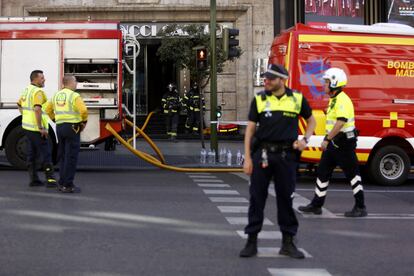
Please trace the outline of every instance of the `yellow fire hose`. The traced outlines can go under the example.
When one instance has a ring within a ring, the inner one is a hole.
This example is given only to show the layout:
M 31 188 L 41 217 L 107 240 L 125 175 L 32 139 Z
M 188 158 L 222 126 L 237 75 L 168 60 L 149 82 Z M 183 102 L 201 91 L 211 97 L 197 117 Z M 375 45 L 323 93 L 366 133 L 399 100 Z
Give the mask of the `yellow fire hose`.
M 154 113 L 154 111 L 153 111 L 149 113 L 143 125 L 140 129 L 143 131 L 145 131 L 145 127 L 146 128 L 148 124 L 150 119 Z M 132 141 L 137 138 L 140 134 L 141 133 L 135 133 L 137 134 L 133 134 L 135 135 L 129 139 L 128 140 L 127 142 L 131 144 Z M 133 123 L 130 121 L 126 119 L 127 123 L 132 127 L 133 127 Z
M 136 127 L 137 134 L 138 134 L 142 136 L 151 147 L 157 155 L 159 159 L 160 160 L 154 159 L 160 162 L 163 164 L 166 164 L 165 158 L 160 150 L 151 139 L 151 138 L 148 137 L 143 130 L 138 127 Z M 135 125 L 130 121 L 127 119 L 125 119 L 125 122 L 132 127 Z M 131 144 L 128 139 L 127 143 L 130 145 Z M 150 116 L 147 117 L 147 118 L 148 119 Z M 149 156 L 153 157 L 150 155 L 149 155 Z M 135 135 L 137 136 L 139 135 Z
M 154 157 L 144 152 L 135 149 L 124 139 L 113 129 L 108 122 L 105 127 L 108 131 L 112 133 L 116 139 L 122 143 L 125 147 L 135 155 L 147 162 L 162 169 L 165 169 L 177 172 L 195 172 L 193 173 L 202 172 L 222 173 L 227 172 L 240 172 L 244 171 L 240 168 L 185 168 L 173 166 L 165 164 L 158 160 Z M 159 150 L 148 136 L 143 133 L 141 129 L 137 127 L 137 130 L 141 135 L 144 134 L 143 137 L 147 137 L 146 141 L 151 144 L 151 143 Z

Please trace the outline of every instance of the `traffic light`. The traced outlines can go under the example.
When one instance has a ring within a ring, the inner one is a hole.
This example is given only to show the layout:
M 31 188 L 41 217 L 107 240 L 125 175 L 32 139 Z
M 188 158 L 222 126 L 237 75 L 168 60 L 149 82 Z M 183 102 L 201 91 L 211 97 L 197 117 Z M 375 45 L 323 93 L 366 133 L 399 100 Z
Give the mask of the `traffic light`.
M 197 70 L 205 70 L 207 67 L 207 49 L 205 48 L 201 48 L 196 50 L 196 66 Z
M 219 104 L 219 106 L 217 106 L 216 113 L 218 119 L 222 117 L 222 108 Z
M 223 31 L 223 50 L 225 59 L 231 59 L 239 56 L 240 55 L 240 51 L 238 47 L 239 45 L 239 40 L 235 38 L 239 35 L 239 29 L 224 28 Z

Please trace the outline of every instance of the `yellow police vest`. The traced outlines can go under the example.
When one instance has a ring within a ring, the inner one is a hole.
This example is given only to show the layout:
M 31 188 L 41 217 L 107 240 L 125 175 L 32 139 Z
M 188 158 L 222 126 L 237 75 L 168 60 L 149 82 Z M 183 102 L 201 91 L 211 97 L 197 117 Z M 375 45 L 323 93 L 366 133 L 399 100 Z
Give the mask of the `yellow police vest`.
M 297 92 L 292 92 L 291 96 L 286 93 L 283 97 L 279 99 L 272 95 L 266 95 L 262 94 L 256 95 L 256 100 L 257 110 L 259 114 L 265 112 L 279 111 L 287 113 L 284 115 L 289 115 L 289 113 L 300 114 L 301 110 L 303 95 Z
M 78 123 L 82 121 L 80 113 L 75 107 L 76 99 L 81 96 L 77 93 L 67 88 L 64 88 L 56 93 L 53 98 L 53 106 L 55 114 L 55 118 L 56 124 L 69 123 Z
M 340 132 L 345 132 L 354 131 L 355 127 L 354 107 L 351 99 L 344 92 L 340 92 L 336 97 L 330 98 L 327 112 L 326 129 L 327 134 L 332 130 L 338 118 L 342 117 L 347 119 L 347 121 L 342 128 Z
M 34 97 L 38 91 L 42 91 L 42 88 L 31 84 L 22 92 L 20 105 L 22 110 L 22 128 L 30 131 L 34 131 L 39 132 L 39 130 L 33 105 L 34 101 Z M 45 108 L 47 101 L 42 105 L 42 126 L 48 131 L 48 122 L 47 115 L 43 114 L 43 109 Z

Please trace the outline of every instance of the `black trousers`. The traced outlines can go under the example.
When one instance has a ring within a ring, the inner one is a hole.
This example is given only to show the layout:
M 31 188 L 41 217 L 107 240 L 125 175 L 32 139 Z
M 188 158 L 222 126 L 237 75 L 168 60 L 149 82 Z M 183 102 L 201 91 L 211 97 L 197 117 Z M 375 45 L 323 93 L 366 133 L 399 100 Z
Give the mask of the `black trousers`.
M 356 144 L 356 139 L 350 139 L 348 140 L 344 140 L 339 144 L 335 144 L 330 142 L 325 152 L 323 152 L 317 172 L 317 177 L 314 197 L 312 201 L 312 205 L 319 207 L 323 206 L 326 198 L 329 181 L 332 175 L 334 169 L 338 166 L 342 169 L 347 179 L 350 183 L 353 191 L 356 207 L 365 208 L 363 189 L 359 169 L 357 156 L 355 152 Z
M 190 131 L 198 132 L 200 127 L 200 111 L 193 111 L 189 110 L 187 114 L 187 118 L 185 127 Z
M 256 234 L 260 232 L 262 228 L 264 217 L 264 210 L 268 193 L 268 189 L 271 178 L 275 183 L 275 187 L 277 207 L 277 216 L 280 229 L 282 233 L 293 235 L 297 234 L 298 222 L 292 205 L 295 188 L 297 163 L 295 151 L 290 151 L 286 152 L 286 156 L 280 153 L 268 153 L 268 168 L 261 168 L 261 150 L 257 150 L 252 156 L 253 162 L 253 171 L 251 176 L 250 191 L 250 201 L 248 213 L 248 224 L 245 228 L 245 234 Z
M 34 166 L 35 168 L 37 159 L 40 155 L 42 168 L 47 164 L 52 164 L 51 151 L 51 147 L 50 138 L 41 138 L 40 132 L 25 130 L 24 131 L 28 141 L 27 144 L 27 161 L 28 165 Z
M 71 123 L 57 124 L 58 144 L 58 158 L 60 163 L 59 166 L 59 173 L 60 177 L 59 182 L 60 185 L 69 187 L 74 185 L 74 180 L 76 171 L 78 156 L 80 149 L 80 131 Z
M 177 134 L 178 125 L 179 119 L 179 113 L 177 112 L 170 112 L 166 114 L 166 124 L 167 134 L 171 136 L 176 136 Z

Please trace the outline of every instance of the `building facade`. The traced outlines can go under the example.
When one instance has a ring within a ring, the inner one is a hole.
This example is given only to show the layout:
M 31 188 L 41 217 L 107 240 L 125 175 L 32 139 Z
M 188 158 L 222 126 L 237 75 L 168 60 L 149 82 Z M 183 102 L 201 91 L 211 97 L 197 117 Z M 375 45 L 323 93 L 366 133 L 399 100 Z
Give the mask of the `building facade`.
M 209 10 L 210 0 L 76 0 L 72 1 L 60 0 L 40 0 L 36 1 L 24 0 L 1 0 L 1 16 L 38 16 L 47 17 L 49 21 L 107 20 L 115 20 L 120 22 L 123 30 L 135 34 L 141 45 L 141 50 L 137 61 L 138 69 L 137 89 L 138 93 L 139 110 L 142 116 L 158 107 L 162 96 L 168 83 L 173 82 L 177 83 L 181 89 L 188 89 L 189 81 L 186 72 L 177 72 L 172 64 L 164 64 L 159 61 L 156 52 L 161 40 L 157 36 L 157 31 L 164 25 L 174 23 L 195 23 L 208 24 L 210 16 Z M 218 104 L 222 106 L 224 120 L 246 120 L 250 100 L 254 94 L 254 67 L 257 59 L 265 60 L 274 35 L 273 22 L 273 0 L 256 1 L 252 0 L 217 0 L 217 21 L 220 26 L 228 26 L 240 29 L 239 41 L 244 54 L 235 62 L 227 62 L 224 72 L 218 75 Z M 209 85 L 204 92 L 209 110 Z M 207 109 L 206 119 L 211 118 Z
M 299 22 L 304 23 L 316 21 L 357 24 L 371 24 L 379 22 L 393 22 L 407 24 L 413 26 L 414 0 L 240 0 L 217 0 L 217 22 L 220 27 L 226 26 L 240 29 L 239 41 L 244 54 L 235 62 L 227 62 L 224 72 L 218 75 L 218 104 L 222 106 L 223 120 L 246 121 L 250 101 L 256 92 L 262 89 L 260 75 L 266 66 L 271 43 L 275 35 Z M 173 23 L 193 23 L 208 24 L 210 16 L 209 10 L 210 0 L 40 0 L 36 1 L 26 0 L 0 0 L 0 16 L 38 16 L 47 17 L 49 21 L 119 20 L 121 30 L 135 35 L 141 46 L 140 54 L 137 59 L 138 68 L 137 87 L 138 113 L 144 115 L 159 107 L 161 98 L 168 83 L 172 82 L 177 83 L 182 94 L 190 87 L 188 72 L 176 70 L 174 64 L 161 63 L 156 53 L 161 41 L 156 32 L 164 26 Z M 206 100 L 207 112 L 205 119 L 209 120 L 209 85 L 204 90 Z

